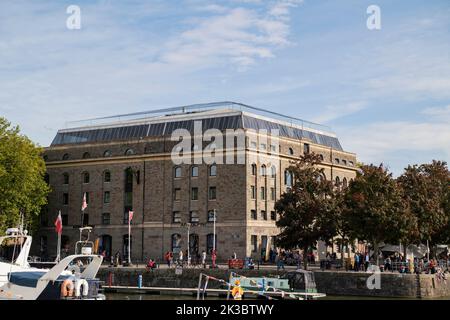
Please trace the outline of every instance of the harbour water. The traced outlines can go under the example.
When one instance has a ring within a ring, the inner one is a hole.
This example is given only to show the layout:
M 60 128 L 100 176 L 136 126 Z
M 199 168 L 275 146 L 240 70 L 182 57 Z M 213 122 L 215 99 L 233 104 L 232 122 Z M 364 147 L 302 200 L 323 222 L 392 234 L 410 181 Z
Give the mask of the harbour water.
M 106 296 L 107 300 L 195 300 L 197 297 L 186 295 L 162 295 L 140 294 L 111 293 L 107 293 Z M 370 297 L 348 296 L 328 296 L 319 300 L 422 300 L 417 298 L 390 298 Z M 450 297 L 445 297 L 443 298 L 439 298 L 434 300 L 450 300 Z M 217 300 L 222 298 L 216 297 L 209 297 L 208 300 Z

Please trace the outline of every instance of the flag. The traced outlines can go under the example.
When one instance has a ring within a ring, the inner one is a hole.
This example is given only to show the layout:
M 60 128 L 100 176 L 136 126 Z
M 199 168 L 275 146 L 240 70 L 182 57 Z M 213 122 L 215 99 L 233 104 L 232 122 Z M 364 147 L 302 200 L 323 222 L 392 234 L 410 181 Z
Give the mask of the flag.
M 55 226 L 55 230 L 59 235 L 62 234 L 62 220 L 61 213 L 60 210 L 57 218 L 54 224 Z
M 88 204 L 87 206 L 86 196 L 86 193 L 84 193 L 83 198 L 81 210 L 83 211 L 87 208 Z
M 129 211 L 129 221 L 130 223 L 133 218 L 133 211 Z

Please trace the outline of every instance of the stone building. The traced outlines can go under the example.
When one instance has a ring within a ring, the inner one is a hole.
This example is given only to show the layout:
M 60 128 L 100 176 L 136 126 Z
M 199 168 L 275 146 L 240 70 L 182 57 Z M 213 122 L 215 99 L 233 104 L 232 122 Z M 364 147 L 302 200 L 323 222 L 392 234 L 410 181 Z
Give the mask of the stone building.
M 50 257 L 55 256 L 57 239 L 53 224 L 60 209 L 63 219 L 62 251 L 73 252 L 75 243 L 79 237 L 78 228 L 82 225 L 93 226 L 92 239 L 99 239 L 99 250 L 109 256 L 118 252 L 126 258 L 128 250 L 128 213 L 131 209 L 134 213 L 131 225 L 131 248 L 132 261 L 141 261 L 150 258 L 161 259 L 166 251 L 188 250 L 193 257 L 204 250 L 210 252 L 215 238 L 219 260 L 224 260 L 236 253 L 238 257 L 252 256 L 259 257 L 271 248 L 277 232 L 274 203 L 291 183 L 292 177 L 286 168 L 304 152 L 312 152 L 322 155 L 325 178 L 346 185 L 356 174 L 356 154 L 344 151 L 335 135 L 326 127 L 237 103 L 223 102 L 152 111 L 71 124 L 71 128 L 59 130 L 50 147 L 45 150 L 48 178 L 51 189 L 48 206 L 42 212 L 40 229 L 35 236 L 34 254 Z M 187 147 L 180 147 L 180 139 L 176 140 L 175 129 L 184 129 L 193 136 Z M 181 155 L 192 163 L 175 164 L 174 154 Z M 84 193 L 89 206 L 82 212 L 81 208 Z M 209 131 L 215 133 L 215 139 L 205 139 Z M 206 161 L 206 149 L 215 159 Z M 218 138 L 217 134 L 227 132 L 226 136 Z

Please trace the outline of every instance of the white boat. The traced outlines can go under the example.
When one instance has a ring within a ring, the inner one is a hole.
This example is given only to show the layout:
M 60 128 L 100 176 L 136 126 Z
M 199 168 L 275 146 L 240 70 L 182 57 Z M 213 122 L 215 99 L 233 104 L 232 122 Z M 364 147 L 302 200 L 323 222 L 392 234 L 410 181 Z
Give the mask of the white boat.
M 31 267 L 28 261 L 29 252 L 33 238 L 20 228 L 11 228 L 6 231 L 6 236 L 0 237 L 0 300 L 98 300 L 104 300 L 105 296 L 99 293 L 100 281 L 95 278 L 103 260 L 103 256 L 92 254 L 91 248 L 82 246 L 90 242 L 81 240 L 82 229 L 80 229 L 80 239 L 75 247 L 80 247 L 80 252 L 66 257 L 57 263 L 50 269 L 40 269 Z

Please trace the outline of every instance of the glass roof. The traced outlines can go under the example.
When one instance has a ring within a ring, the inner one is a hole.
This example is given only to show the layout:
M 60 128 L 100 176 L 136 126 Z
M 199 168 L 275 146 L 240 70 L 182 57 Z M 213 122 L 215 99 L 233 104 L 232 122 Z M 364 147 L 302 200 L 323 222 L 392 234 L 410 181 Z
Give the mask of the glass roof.
M 219 130 L 232 129 L 251 129 L 256 130 L 265 129 L 269 131 L 273 129 L 279 130 L 280 136 L 298 139 L 308 139 L 315 143 L 341 150 L 343 150 L 337 138 L 327 127 L 265 110 L 231 102 L 214 103 L 181 107 L 144 112 L 73 122 L 69 123 L 77 128 L 59 130 L 51 146 L 59 145 L 140 139 L 147 137 L 170 136 L 175 129 L 185 129 L 193 133 L 194 129 L 194 121 L 201 121 L 203 131 L 214 128 Z

